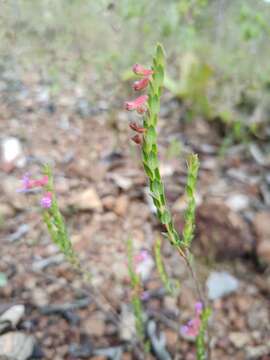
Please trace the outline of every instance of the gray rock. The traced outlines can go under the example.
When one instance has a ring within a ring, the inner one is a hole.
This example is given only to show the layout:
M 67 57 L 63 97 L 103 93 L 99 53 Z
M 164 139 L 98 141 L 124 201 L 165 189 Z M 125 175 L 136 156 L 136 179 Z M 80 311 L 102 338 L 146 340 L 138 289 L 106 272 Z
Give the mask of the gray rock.
M 239 211 L 243 210 L 247 208 L 249 204 L 249 199 L 246 195 L 242 194 L 238 193 L 240 194 L 234 194 L 230 195 L 226 201 L 226 205 L 232 210 L 235 211 Z
M 11 332 L 4 335 L 0 336 L 0 359 L 3 355 L 7 360 L 26 360 L 30 358 L 33 352 L 35 344 L 35 340 L 33 337 L 20 332 Z
M 207 280 L 208 296 L 209 299 L 212 300 L 218 299 L 224 296 L 234 292 L 238 289 L 239 285 L 239 281 L 234 277 L 228 273 L 226 272 L 212 272 L 208 278 Z
M 7 330 L 11 328 L 14 328 L 20 321 L 24 315 L 25 313 L 25 306 L 23 305 L 15 305 L 11 307 L 0 316 L 0 333 L 2 333 Z
M 4 139 L 3 138 L 1 145 L 2 161 L 5 163 L 14 163 L 17 165 L 15 166 L 23 167 L 25 164 L 25 158 L 23 154 L 22 146 L 19 140 L 15 137 L 8 137 Z

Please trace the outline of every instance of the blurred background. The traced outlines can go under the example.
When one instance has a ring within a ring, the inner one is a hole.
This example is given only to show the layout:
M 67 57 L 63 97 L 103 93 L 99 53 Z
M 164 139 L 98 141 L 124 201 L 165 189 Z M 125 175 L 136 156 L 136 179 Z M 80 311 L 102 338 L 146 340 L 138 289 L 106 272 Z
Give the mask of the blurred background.
M 144 358 L 131 346 L 135 322 L 129 304 L 130 293 L 126 263 L 126 239 L 133 238 L 135 252 L 145 249 L 153 257 L 153 246 L 161 229 L 155 219 L 136 145 L 130 143 L 131 133 L 127 125 L 134 117 L 123 110 L 124 102 L 136 96 L 130 89 L 134 78 L 131 68 L 135 62 L 150 66 L 156 43 L 161 42 L 165 48 L 167 65 L 159 128 L 161 170 L 166 186 L 168 199 L 179 229 L 183 226 L 183 213 L 185 206 L 186 156 L 192 152 L 198 153 L 201 163 L 197 199 L 197 228 L 194 248 L 202 281 L 207 283 L 208 296 L 214 308 L 213 329 L 214 359 L 270 359 L 269 297 L 270 287 L 270 61 L 270 2 L 266 0 L 137 0 L 100 1 L 82 0 L 0 0 L 0 230 L 1 252 L 0 277 L 0 355 L 23 360 L 28 358 L 69 359 Z M 172 359 L 195 359 L 193 343 L 179 335 L 179 326 L 192 316 L 196 296 L 184 265 L 167 243 L 162 246 L 168 274 L 182 284 L 174 298 L 165 293 L 153 263 L 148 269 L 143 288 L 149 295 L 144 304 L 146 313 L 166 336 L 166 347 Z M 38 198 L 17 193 L 22 175 L 27 172 L 39 177 L 43 163 L 50 163 L 54 169 L 56 189 L 73 244 L 85 266 L 89 267 L 97 294 L 72 268 L 51 243 L 41 219 Z M 104 296 L 109 298 L 111 306 L 104 302 Z M 11 309 L 7 327 L 6 312 Z M 113 312 L 117 312 L 119 319 L 115 321 Z

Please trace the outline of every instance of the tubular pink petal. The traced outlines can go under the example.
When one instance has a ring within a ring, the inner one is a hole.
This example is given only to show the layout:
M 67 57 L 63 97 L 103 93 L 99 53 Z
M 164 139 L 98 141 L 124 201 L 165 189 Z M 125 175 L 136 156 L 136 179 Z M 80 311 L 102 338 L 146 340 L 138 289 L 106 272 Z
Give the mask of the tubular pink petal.
M 132 69 L 133 69 L 133 72 L 138 75 L 149 76 L 153 74 L 153 70 L 144 68 L 143 66 L 139 64 L 135 64 Z
M 143 79 L 137 81 L 133 84 L 133 88 L 135 91 L 139 91 L 144 89 L 148 86 L 149 82 L 149 78 L 147 77 L 146 77 L 142 78 Z
M 139 112 L 137 113 L 142 113 L 146 111 L 146 109 L 144 106 L 147 101 L 148 97 L 147 95 L 142 95 L 140 96 L 134 100 L 133 101 L 129 101 L 125 102 L 125 109 L 129 111 L 133 110 L 137 110 Z

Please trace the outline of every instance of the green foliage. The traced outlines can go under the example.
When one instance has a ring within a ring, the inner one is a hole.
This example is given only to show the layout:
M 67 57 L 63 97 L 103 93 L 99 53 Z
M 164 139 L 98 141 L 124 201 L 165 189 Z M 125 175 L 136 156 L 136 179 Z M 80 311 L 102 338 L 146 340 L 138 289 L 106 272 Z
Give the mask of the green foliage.
M 155 253 L 155 260 L 158 272 L 161 280 L 166 290 L 169 294 L 174 295 L 176 290 L 177 289 L 178 289 L 180 285 L 179 284 L 172 281 L 169 277 L 166 271 L 161 252 L 161 240 L 162 239 L 158 238 L 155 243 L 155 249 L 154 247 Z
M 190 247 L 190 245 L 194 236 L 195 220 L 195 208 L 196 210 L 195 195 L 199 165 L 198 155 L 192 154 L 188 160 L 188 173 L 187 182 L 185 190 L 188 199 L 188 203 L 187 208 L 185 212 L 185 221 L 182 238 L 184 243 L 186 247 Z
M 141 280 L 139 276 L 135 271 L 133 261 L 134 256 L 133 253 L 133 246 L 132 239 L 129 239 L 127 243 L 128 266 L 129 275 L 131 283 L 132 293 L 132 298 L 131 300 L 134 314 L 136 321 L 136 327 L 137 335 L 140 340 L 144 341 L 145 336 L 144 331 L 144 321 L 143 308 L 142 303 L 140 297 L 140 291 L 142 287 L 141 284 Z
M 53 176 L 51 167 L 49 165 L 45 165 L 43 170 L 44 174 L 48 176 L 48 183 L 46 186 L 46 190 L 52 193 L 52 204 L 50 208 L 43 210 L 43 218 L 44 222 L 47 226 L 47 228 L 53 242 L 58 246 L 60 250 L 66 257 L 75 267 L 80 267 L 79 262 L 77 256 L 73 250 L 71 241 L 66 228 L 65 222 L 60 211 L 55 194 L 54 189 Z
M 177 232 L 174 227 L 171 215 L 166 205 L 164 189 L 159 170 L 158 149 L 157 140 L 156 125 L 160 104 L 160 98 L 162 90 L 164 75 L 165 60 L 164 51 L 161 45 L 157 44 L 156 53 L 153 59 L 153 63 L 152 68 L 154 72 L 150 84 L 148 96 L 148 112 L 144 119 L 144 126 L 146 129 L 146 133 L 144 137 L 142 148 L 142 155 L 144 168 L 149 180 L 151 195 L 157 210 L 157 215 L 160 221 L 166 228 L 170 242 L 176 246 L 180 244 L 180 239 Z
M 248 41 L 253 40 L 260 37 L 261 36 L 265 33 L 269 35 L 270 33 L 270 27 L 265 18 L 263 13 L 262 13 L 258 11 L 254 11 L 254 8 L 249 6 L 245 4 L 243 4 L 240 11 L 239 18 L 239 22 L 241 26 L 242 35 L 244 39 L 244 40 Z
M 179 250 L 184 250 L 190 246 L 193 236 L 195 217 L 195 201 L 194 197 L 199 163 L 197 155 L 192 155 L 188 161 L 188 176 L 186 190 L 188 201 L 188 206 L 185 215 L 185 224 L 182 239 L 175 228 L 171 214 L 166 204 L 166 200 L 163 183 L 160 175 L 158 155 L 157 133 L 156 130 L 160 101 L 164 79 L 165 69 L 165 55 L 162 47 L 159 43 L 156 49 L 156 53 L 153 59 L 152 68 L 154 72 L 150 84 L 148 95 L 148 109 L 147 114 L 144 119 L 144 125 L 146 132 L 143 140 L 142 151 L 142 155 L 143 165 L 147 176 L 148 176 L 151 195 L 157 211 L 158 218 L 165 227 L 167 231 L 167 236 L 172 245 L 176 246 Z
M 211 314 L 211 308 L 207 307 L 203 309 L 201 316 L 201 324 L 198 336 L 196 338 L 196 359 L 199 360 L 207 360 L 207 350 L 205 346 L 205 338 L 208 325 L 208 321 Z
M 210 109 L 211 110 L 208 92 L 209 92 L 209 88 L 210 82 L 213 76 L 213 72 L 208 64 L 204 63 L 193 53 L 187 53 L 181 58 L 180 65 L 180 77 L 178 81 L 172 80 L 171 78 L 167 77 L 165 84 L 166 87 L 176 95 L 176 96 L 186 100 L 189 104 L 189 108 L 192 116 L 198 114 L 208 117 L 211 115 Z

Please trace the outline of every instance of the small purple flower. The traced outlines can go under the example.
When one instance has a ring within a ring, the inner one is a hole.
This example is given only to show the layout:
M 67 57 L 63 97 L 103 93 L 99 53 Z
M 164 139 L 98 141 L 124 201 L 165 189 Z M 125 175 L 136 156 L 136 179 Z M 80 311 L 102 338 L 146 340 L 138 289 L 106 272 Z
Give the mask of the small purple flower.
M 27 192 L 31 189 L 32 185 L 31 187 L 31 181 L 30 177 L 28 173 L 27 173 L 23 176 L 22 181 L 22 188 L 17 190 L 17 192 Z
M 149 291 L 143 291 L 140 297 L 142 301 L 146 301 L 150 299 L 150 295 Z
M 201 324 L 201 317 L 200 317 L 203 310 L 203 305 L 201 302 L 197 302 L 195 305 L 195 315 L 194 319 L 190 320 L 187 324 L 181 327 L 180 332 L 184 335 L 192 337 L 197 337 L 199 333 Z
M 42 208 L 47 209 L 51 207 L 52 205 L 52 193 L 50 192 L 46 192 L 48 193 L 45 193 L 40 202 Z

